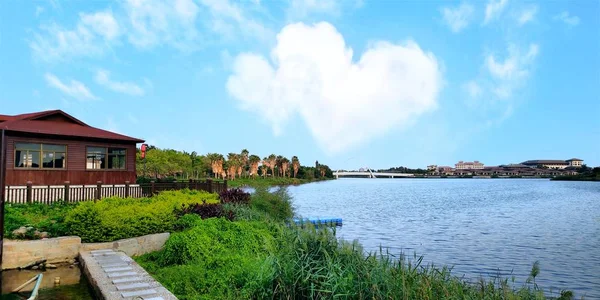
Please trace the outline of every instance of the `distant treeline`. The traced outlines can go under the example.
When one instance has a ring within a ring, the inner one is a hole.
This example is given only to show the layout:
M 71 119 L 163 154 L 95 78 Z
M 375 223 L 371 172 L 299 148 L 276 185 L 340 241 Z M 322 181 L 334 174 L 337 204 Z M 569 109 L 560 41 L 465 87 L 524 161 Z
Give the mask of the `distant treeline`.
M 138 176 L 143 178 L 172 179 L 187 179 L 216 178 L 233 180 L 237 178 L 276 177 L 289 177 L 312 180 L 318 178 L 333 178 L 333 174 L 330 168 L 326 165 L 316 162 L 314 167 L 301 165 L 298 157 L 294 156 L 289 159 L 283 156 L 274 154 L 261 158 L 244 149 L 239 153 L 229 153 L 225 156 L 217 153 L 210 153 L 203 155 L 196 152 L 189 152 L 170 149 L 161 149 L 154 146 L 148 146 L 146 153 L 146 158 L 142 160 L 140 150 L 137 151 L 136 167 Z
M 402 173 L 421 174 L 427 174 L 428 172 L 427 170 L 418 168 L 417 169 L 413 169 L 401 166 L 399 167 L 394 167 L 387 169 L 381 169 L 377 170 L 377 172 L 388 173 Z
M 552 179 L 554 180 L 571 181 L 600 181 L 600 167 L 590 168 L 586 166 L 588 165 L 583 165 L 578 171 L 577 175 L 558 176 L 554 178 Z

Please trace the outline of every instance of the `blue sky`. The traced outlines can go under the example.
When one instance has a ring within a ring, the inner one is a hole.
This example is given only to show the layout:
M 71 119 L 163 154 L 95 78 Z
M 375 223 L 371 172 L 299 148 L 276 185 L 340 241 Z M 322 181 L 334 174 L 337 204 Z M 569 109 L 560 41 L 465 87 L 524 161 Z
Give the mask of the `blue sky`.
M 117 1 L 9 1 L 0 2 L 0 114 L 15 114 L 59 108 L 91 125 L 144 139 L 152 145 L 189 151 L 229 153 L 247 149 L 262 156 L 274 153 L 288 156 L 297 155 L 305 165 L 318 160 L 335 168 L 382 168 L 394 166 L 424 167 L 428 164 L 452 165 L 459 160 L 478 160 L 488 165 L 519 162 L 530 159 L 554 159 L 583 158 L 588 165 L 600 166 L 600 1 L 391 1 L 347 0 L 233 1 L 229 0 Z

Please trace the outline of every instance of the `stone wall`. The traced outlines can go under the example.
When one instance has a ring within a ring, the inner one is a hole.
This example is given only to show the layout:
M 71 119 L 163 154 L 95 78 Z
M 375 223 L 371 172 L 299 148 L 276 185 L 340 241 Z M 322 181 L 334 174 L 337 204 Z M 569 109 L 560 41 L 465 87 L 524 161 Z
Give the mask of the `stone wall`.
M 47 259 L 47 263 L 57 263 L 68 262 L 74 259 L 79 255 L 79 251 L 86 251 L 104 249 L 111 249 L 124 252 L 130 256 L 135 256 L 159 250 L 163 247 L 170 235 L 169 233 L 162 233 L 103 243 L 81 243 L 81 239 L 77 236 L 53 238 L 40 240 L 25 241 L 5 240 L 3 248 L 3 259 L 2 270 L 15 269 L 41 259 Z

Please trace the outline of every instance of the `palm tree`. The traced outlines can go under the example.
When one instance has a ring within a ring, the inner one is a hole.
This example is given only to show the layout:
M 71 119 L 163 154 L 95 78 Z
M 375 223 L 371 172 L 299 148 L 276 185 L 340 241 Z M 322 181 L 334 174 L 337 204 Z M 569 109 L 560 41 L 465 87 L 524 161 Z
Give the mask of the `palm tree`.
M 298 171 L 300 167 L 300 164 L 299 160 L 297 156 L 293 156 L 292 159 L 293 177 L 296 178 Z
M 275 170 L 277 160 L 277 156 L 274 154 L 270 154 L 268 158 L 268 166 L 271 170 L 271 174 L 274 178 L 275 177 L 274 168 Z
M 269 162 L 267 157 L 266 157 L 261 161 L 262 165 L 262 168 L 260 169 L 262 174 L 260 174 L 264 177 L 262 178 L 266 178 L 267 172 L 268 167 L 269 169 Z
M 248 167 L 249 156 L 249 152 L 247 149 L 243 149 L 241 152 L 241 159 L 243 163 L 241 167 L 244 170 L 246 170 L 247 165 Z M 241 173 L 239 169 L 238 171 L 238 175 L 241 176 Z
M 259 164 L 261 160 L 259 156 L 255 155 L 250 155 L 248 161 L 249 161 L 250 169 L 249 175 L 253 176 L 255 179 L 257 174 L 258 176 L 258 170 Z
M 283 172 L 282 161 L 283 163 L 283 156 L 279 155 L 276 158 L 276 166 L 278 170 L 278 176 L 282 176 Z
M 237 170 L 236 161 L 235 162 L 237 154 L 235 153 L 229 153 L 227 156 L 227 172 L 229 176 L 229 178 L 234 179 L 235 179 L 235 175 Z
M 289 169 L 289 166 L 290 162 L 287 158 L 283 157 L 280 162 L 281 164 L 282 177 L 286 177 L 286 171 L 290 170 Z
M 223 165 L 224 159 L 223 155 L 216 153 L 210 153 L 206 155 L 209 160 L 211 165 L 211 168 L 215 178 L 222 176 L 223 172 Z

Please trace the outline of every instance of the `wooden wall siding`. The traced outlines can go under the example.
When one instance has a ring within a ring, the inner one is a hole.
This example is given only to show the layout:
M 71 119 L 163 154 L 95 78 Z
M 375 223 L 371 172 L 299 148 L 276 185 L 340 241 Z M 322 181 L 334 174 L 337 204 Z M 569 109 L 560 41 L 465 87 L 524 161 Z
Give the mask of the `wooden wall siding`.
M 58 139 L 38 138 L 10 136 L 7 139 L 7 160 L 6 185 L 23 185 L 30 181 L 37 185 L 49 185 L 64 184 L 65 181 L 69 181 L 73 184 L 94 184 L 98 181 L 108 184 L 121 184 L 128 180 L 133 184 L 136 180 L 136 168 L 135 164 L 136 154 L 136 144 L 106 143 Z M 62 170 L 58 169 L 51 170 L 45 169 L 20 169 L 14 167 L 15 154 L 14 149 L 14 144 L 19 142 L 32 143 L 42 143 L 67 145 L 67 158 L 66 169 Z M 114 171 L 116 170 L 86 170 L 86 150 L 87 146 L 108 147 L 119 147 L 127 149 L 127 159 L 126 170 Z

